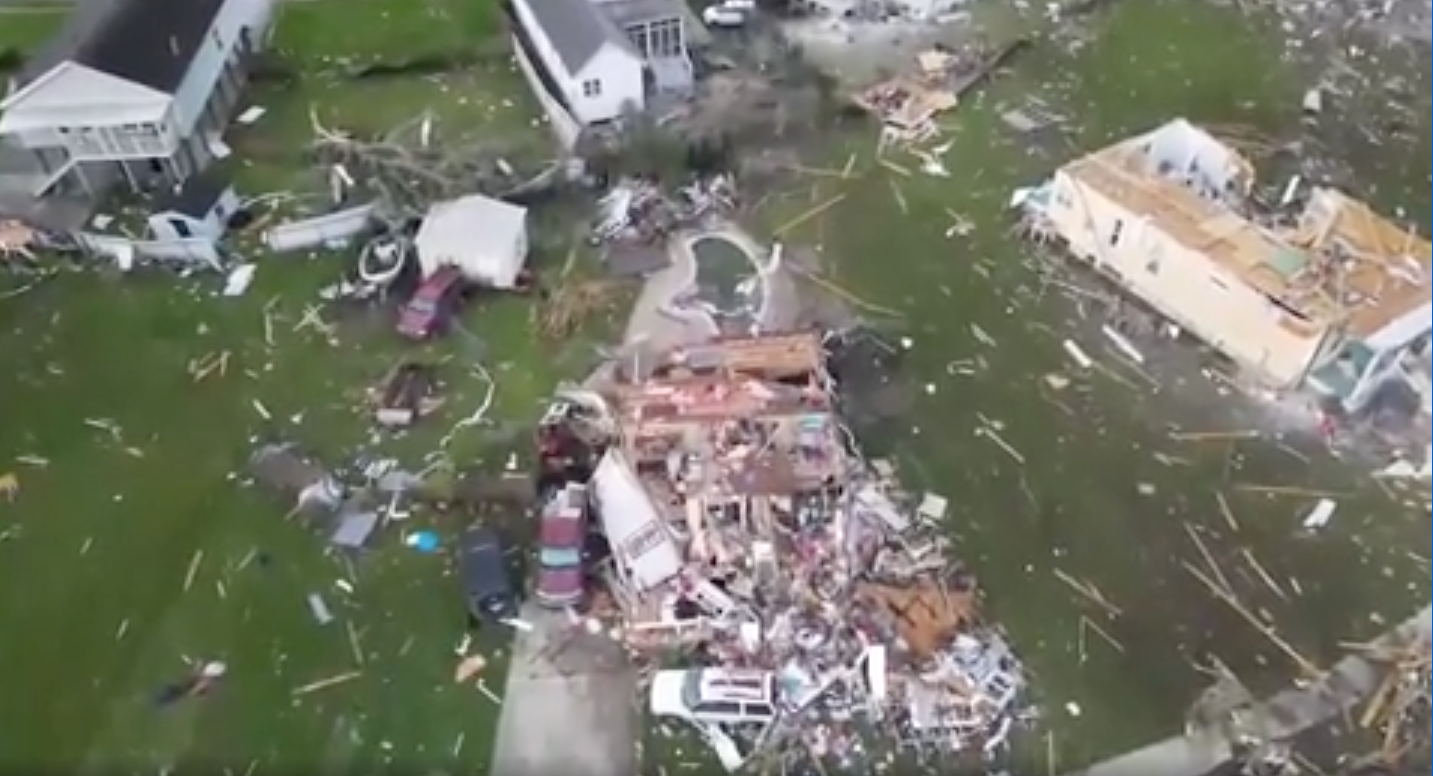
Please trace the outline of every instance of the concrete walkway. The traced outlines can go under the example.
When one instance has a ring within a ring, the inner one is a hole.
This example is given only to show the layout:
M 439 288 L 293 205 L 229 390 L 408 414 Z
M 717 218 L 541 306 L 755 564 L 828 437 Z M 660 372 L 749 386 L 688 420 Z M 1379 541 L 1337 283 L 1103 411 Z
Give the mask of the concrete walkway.
M 1322 680 L 1307 687 L 1286 690 L 1254 706 L 1254 713 L 1265 720 L 1270 740 L 1286 740 L 1343 716 L 1375 692 L 1384 675 L 1384 670 L 1361 655 L 1351 655 L 1338 662 Z M 1144 776 L 1157 773 L 1161 776 L 1203 776 L 1231 762 L 1234 756 L 1229 742 L 1216 736 L 1193 737 L 1180 736 L 1170 738 L 1119 756 L 1065 776 Z M 1426 607 L 1416 615 L 1374 643 L 1375 648 L 1384 647 L 1394 650 L 1419 638 L 1428 638 L 1433 625 L 1433 607 Z

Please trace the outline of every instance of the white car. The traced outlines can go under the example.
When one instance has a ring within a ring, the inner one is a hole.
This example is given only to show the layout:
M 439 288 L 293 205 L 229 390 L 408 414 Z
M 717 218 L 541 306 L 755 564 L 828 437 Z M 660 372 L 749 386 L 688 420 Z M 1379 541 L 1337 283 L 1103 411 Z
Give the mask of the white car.
M 700 724 L 769 725 L 778 715 L 776 675 L 770 671 L 711 668 L 686 670 L 664 670 L 656 673 L 651 684 L 650 711 L 655 716 L 674 717 Z

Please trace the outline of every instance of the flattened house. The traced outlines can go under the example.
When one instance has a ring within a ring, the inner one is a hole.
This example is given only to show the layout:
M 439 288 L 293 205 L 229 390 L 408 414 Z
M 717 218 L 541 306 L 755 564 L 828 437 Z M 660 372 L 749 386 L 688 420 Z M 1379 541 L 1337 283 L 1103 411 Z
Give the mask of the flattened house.
M 201 170 L 214 158 L 213 142 L 224 129 L 245 85 L 247 60 L 267 28 L 274 0 L 82 0 L 74 9 L 61 33 L 26 65 L 0 104 L 0 140 L 32 156 L 36 172 L 24 193 L 37 198 L 53 194 L 92 198 L 121 180 L 137 191 L 173 187 Z

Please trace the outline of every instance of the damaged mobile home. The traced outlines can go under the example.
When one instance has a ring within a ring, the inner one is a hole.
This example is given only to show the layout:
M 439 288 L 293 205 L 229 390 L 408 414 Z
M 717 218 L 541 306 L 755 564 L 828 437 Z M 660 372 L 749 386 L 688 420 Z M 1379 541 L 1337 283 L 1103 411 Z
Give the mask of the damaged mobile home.
M 649 677 L 648 708 L 654 716 L 695 728 L 731 771 L 758 754 L 831 763 L 903 750 L 917 757 L 935 752 L 1000 753 L 1011 730 L 1024 675 L 1009 645 L 977 615 L 975 579 L 949 557 L 939 527 L 947 502 L 934 494 L 913 500 L 896 486 L 888 463 L 864 461 L 836 412 L 835 383 L 825 370 L 825 352 L 818 334 L 718 339 L 659 355 L 641 377 L 604 387 L 602 414 L 612 432 L 601 446 L 589 489 L 611 552 L 595 573 L 605 589 L 594 594 L 589 625 L 620 640 Z M 674 654 L 687 655 L 679 669 L 658 662 Z
M 1292 205 L 1297 184 L 1290 185 L 1279 206 L 1261 212 L 1253 197 L 1254 171 L 1248 160 L 1204 131 L 1181 119 L 1077 159 L 1058 170 L 1049 182 L 1019 198 L 1037 234 L 1057 237 L 1077 257 L 1093 265 L 1168 319 L 1216 349 L 1273 388 L 1311 387 L 1357 412 L 1389 381 L 1407 378 L 1408 363 L 1426 351 L 1430 328 L 1430 242 L 1337 190 L 1315 187 L 1300 207 Z

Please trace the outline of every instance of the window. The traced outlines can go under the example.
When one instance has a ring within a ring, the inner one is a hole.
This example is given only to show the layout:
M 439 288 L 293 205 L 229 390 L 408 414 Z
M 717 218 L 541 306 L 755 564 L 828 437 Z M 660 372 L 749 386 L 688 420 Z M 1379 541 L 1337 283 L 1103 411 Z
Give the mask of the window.
M 698 705 L 695 711 L 703 715 L 740 716 L 742 712 L 740 704 L 734 702 L 708 701 Z
M 647 53 L 649 58 L 677 58 L 685 55 L 685 49 L 680 19 L 673 18 L 655 22 L 650 27 L 650 48 Z
M 589 98 L 599 97 L 602 93 L 601 86 L 601 81 L 597 79 L 592 79 L 582 82 L 582 93 L 584 97 Z
M 553 569 L 574 568 L 581 565 L 581 554 L 579 550 L 571 548 L 542 548 L 539 554 L 539 561 L 541 566 Z
M 170 220 L 171 225 L 178 237 L 186 239 L 193 236 L 188 224 L 184 220 L 175 218 Z
M 745 709 L 747 716 L 764 719 L 774 716 L 774 710 L 770 705 L 762 703 L 747 703 Z
M 1117 219 L 1114 223 L 1109 239 L 1109 245 L 1113 247 L 1117 247 L 1122 237 L 1123 229 L 1124 225 L 1122 220 Z

